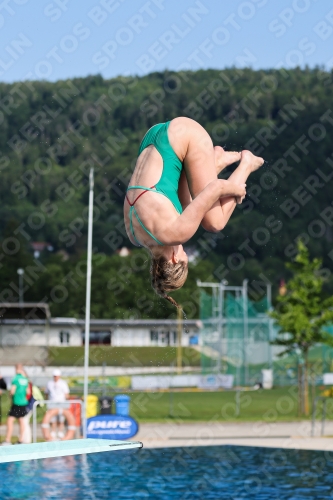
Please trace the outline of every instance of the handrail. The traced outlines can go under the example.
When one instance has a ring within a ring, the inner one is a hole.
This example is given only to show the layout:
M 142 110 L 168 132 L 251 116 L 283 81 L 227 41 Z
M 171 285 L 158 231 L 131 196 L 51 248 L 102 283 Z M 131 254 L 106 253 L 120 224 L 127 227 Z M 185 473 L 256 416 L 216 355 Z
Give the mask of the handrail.
M 83 407 L 84 409 L 83 401 L 80 399 L 69 399 L 62 402 L 58 402 L 49 400 L 36 400 L 33 404 L 33 410 L 32 408 L 33 416 L 33 443 L 37 443 L 37 418 L 36 409 L 39 404 L 46 404 L 59 405 L 60 409 L 66 403 L 70 404 L 74 403 L 82 405 L 81 406 L 81 422 L 83 423 L 84 421 L 82 417 L 83 417 Z M 87 429 L 83 428 L 83 436 L 86 437 L 86 430 Z

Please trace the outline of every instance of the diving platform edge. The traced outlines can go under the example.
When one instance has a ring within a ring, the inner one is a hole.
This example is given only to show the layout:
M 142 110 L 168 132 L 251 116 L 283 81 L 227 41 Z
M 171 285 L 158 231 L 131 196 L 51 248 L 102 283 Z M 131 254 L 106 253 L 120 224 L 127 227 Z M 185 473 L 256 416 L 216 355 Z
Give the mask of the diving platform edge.
M 143 447 L 142 443 L 138 441 L 127 441 L 96 439 L 75 439 L 75 440 L 47 442 L 28 444 L 0 446 L 0 463 L 5 463 L 28 460 L 48 458 L 95 453 L 116 451 L 120 450 L 139 449 Z

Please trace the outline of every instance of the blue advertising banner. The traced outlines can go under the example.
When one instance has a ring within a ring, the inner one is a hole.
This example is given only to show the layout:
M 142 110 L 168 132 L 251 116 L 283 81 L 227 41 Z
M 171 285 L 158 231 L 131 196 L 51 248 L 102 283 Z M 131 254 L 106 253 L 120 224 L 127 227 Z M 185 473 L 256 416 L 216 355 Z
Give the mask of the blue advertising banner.
M 122 440 L 134 437 L 137 433 L 139 427 L 137 422 L 132 418 L 128 416 L 124 416 L 109 414 L 111 415 L 99 415 L 92 417 L 87 420 L 87 438 L 94 438 L 116 440 Z

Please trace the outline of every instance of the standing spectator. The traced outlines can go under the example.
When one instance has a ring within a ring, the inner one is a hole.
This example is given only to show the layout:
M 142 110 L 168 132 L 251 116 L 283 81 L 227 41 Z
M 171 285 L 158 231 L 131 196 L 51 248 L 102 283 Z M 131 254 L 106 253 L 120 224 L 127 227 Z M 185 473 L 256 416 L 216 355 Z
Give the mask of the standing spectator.
M 2 423 L 2 391 L 8 390 L 7 389 L 7 385 L 5 380 L 0 373 L 0 429 L 1 429 Z M 0 443 L 1 441 L 1 430 L 0 431 Z
M 34 387 L 27 374 L 24 369 L 23 375 L 28 379 L 28 384 L 26 396 L 28 401 L 28 405 L 26 407 L 26 415 L 24 418 L 24 431 L 22 437 L 22 443 L 27 444 L 31 443 L 32 441 L 32 434 L 30 424 L 30 418 L 32 414 L 33 405 L 36 400 L 33 395 L 33 387 Z
M 5 380 L 2 376 L 0 372 L 0 395 L 1 395 L 3 390 L 7 390 L 7 385 Z
M 46 392 L 48 399 L 52 402 L 61 403 L 65 403 L 69 396 L 69 388 L 67 382 L 61 378 L 61 372 L 59 369 L 55 369 L 53 373 L 53 380 L 49 381 L 47 385 Z M 51 419 L 51 424 L 52 428 L 51 435 L 54 439 L 56 436 L 56 429 L 57 423 L 59 424 L 58 437 L 60 438 L 64 437 L 64 425 L 65 419 L 61 411 L 61 408 L 67 408 L 66 404 L 62 405 L 58 404 L 56 405 L 48 404 L 48 409 L 55 408 L 59 408 L 59 414 Z
M 28 383 L 28 378 L 24 375 L 25 373 L 22 364 L 16 364 L 16 374 L 12 381 L 10 392 L 12 399 L 12 405 L 8 415 L 7 424 L 7 432 L 5 440 L 1 445 L 10 445 L 13 429 L 15 419 L 18 419 L 20 428 L 19 443 L 22 443 L 25 426 L 25 422 L 24 418 L 27 413 L 26 407 L 28 403 L 27 395 Z

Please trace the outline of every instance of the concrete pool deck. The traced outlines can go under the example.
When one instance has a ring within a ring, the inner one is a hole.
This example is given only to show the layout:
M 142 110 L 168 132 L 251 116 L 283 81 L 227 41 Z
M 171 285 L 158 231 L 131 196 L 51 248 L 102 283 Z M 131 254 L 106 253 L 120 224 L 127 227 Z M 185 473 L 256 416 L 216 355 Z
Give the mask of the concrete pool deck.
M 263 447 L 333 451 L 333 421 L 325 421 L 325 436 L 320 437 L 321 427 L 321 421 L 316 421 L 315 437 L 311 437 L 311 421 L 287 422 L 274 422 L 270 423 L 257 421 L 236 423 L 232 422 L 217 422 L 179 423 L 175 422 L 161 423 L 144 423 L 140 424 L 138 433 L 133 440 L 142 442 L 145 448 L 183 447 L 229 445 Z M 2 440 L 4 440 L 5 428 L 4 424 L 0 429 Z M 14 437 L 18 432 L 18 426 L 14 425 Z M 42 437 L 40 426 L 38 426 L 38 436 Z
M 317 420 L 315 430 L 315 437 L 311 437 L 311 422 L 306 421 L 298 422 L 281 422 L 271 423 L 261 422 L 227 423 L 223 422 L 219 423 L 146 423 L 140 424 L 139 432 L 134 438 L 142 442 L 145 448 L 179 447 L 229 445 L 265 447 L 292 449 L 303 449 L 329 451 L 333 451 L 333 421 L 326 421 L 325 426 L 325 437 L 320 437 L 321 422 Z

